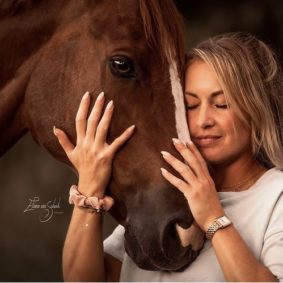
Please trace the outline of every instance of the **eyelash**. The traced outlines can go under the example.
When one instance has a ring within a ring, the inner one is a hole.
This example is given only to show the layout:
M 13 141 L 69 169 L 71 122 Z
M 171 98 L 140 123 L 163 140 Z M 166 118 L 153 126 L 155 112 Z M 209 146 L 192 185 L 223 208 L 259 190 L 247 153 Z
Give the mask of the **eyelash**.
M 196 105 L 192 106 L 190 106 L 186 105 L 186 109 L 188 110 L 192 110 L 196 108 L 197 106 Z
M 226 104 L 224 105 L 215 105 L 217 108 L 226 109 L 228 108 L 228 105 Z
M 214 105 L 217 107 L 215 108 L 223 109 L 227 109 L 228 107 L 228 105 L 224 104 L 226 105 L 216 105 L 218 104 Z M 192 106 L 186 105 L 186 109 L 188 110 L 192 110 L 198 107 L 198 105 L 194 105 Z

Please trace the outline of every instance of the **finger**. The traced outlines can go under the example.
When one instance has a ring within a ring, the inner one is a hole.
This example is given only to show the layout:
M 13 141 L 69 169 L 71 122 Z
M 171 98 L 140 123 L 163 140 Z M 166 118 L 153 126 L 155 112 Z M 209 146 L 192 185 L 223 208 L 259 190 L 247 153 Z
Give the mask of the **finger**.
M 186 147 L 180 140 L 176 139 L 172 139 L 175 147 L 182 156 L 186 162 L 190 167 L 196 175 L 196 176 L 201 178 L 205 176 L 205 172 L 201 163 L 192 151 L 191 149 Z
M 113 101 L 111 100 L 107 105 L 105 109 L 104 113 L 98 125 L 95 137 L 95 143 L 100 145 L 105 143 L 108 131 L 113 113 L 114 107 Z
M 88 118 L 87 123 L 86 136 L 91 139 L 93 139 L 95 135 L 96 130 L 100 119 L 101 117 L 104 104 L 105 98 L 104 92 L 101 92 L 98 96 L 93 107 L 91 112 Z
M 190 168 L 182 162 L 169 153 L 165 151 L 161 151 L 161 153 L 166 162 L 168 162 L 185 180 L 187 182 L 191 184 L 195 182 L 196 181 L 196 177 Z
M 80 103 L 77 113 L 76 118 L 76 126 L 77 140 L 77 144 L 84 138 L 86 130 L 86 121 L 88 113 L 88 111 L 90 103 L 90 97 L 89 92 L 86 92 L 83 96 Z
M 116 138 L 110 146 L 110 149 L 113 155 L 118 151 L 121 147 L 133 134 L 135 129 L 135 125 L 132 125 L 127 129 L 117 138 Z
M 182 180 L 178 178 L 165 169 L 163 168 L 161 168 L 161 172 L 164 178 L 175 187 L 179 189 L 184 195 L 187 195 L 189 189 L 189 185 L 187 184 Z
M 205 160 L 196 146 L 192 141 L 189 141 L 188 144 L 188 146 L 192 151 L 196 157 L 199 161 L 202 167 L 204 172 L 209 175 L 210 175 L 207 165 L 206 161 Z
M 54 134 L 57 138 L 60 144 L 67 155 L 67 156 L 73 151 L 74 147 L 74 146 L 71 142 L 68 137 L 65 133 L 65 132 L 59 129 L 54 126 L 53 129 Z

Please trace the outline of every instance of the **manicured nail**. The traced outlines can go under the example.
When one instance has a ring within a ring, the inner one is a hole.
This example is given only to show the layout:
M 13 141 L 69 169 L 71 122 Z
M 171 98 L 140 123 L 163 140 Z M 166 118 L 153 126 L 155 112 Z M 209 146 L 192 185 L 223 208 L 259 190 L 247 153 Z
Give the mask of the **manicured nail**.
M 171 154 L 165 151 L 161 151 L 161 154 L 165 157 L 169 157 L 170 155 Z
M 189 145 L 193 145 L 193 143 L 190 139 L 187 143 Z
M 102 92 L 98 95 L 97 100 L 102 100 L 104 97 L 104 92 Z
M 53 132 L 56 137 L 57 134 L 57 130 L 55 126 L 53 126 Z
M 181 144 L 182 143 L 179 139 L 175 138 L 172 138 L 173 143 L 177 144 Z
M 160 168 L 161 172 L 164 174 L 168 173 L 168 171 L 166 169 L 162 168 Z
M 88 91 L 83 95 L 83 99 L 87 99 L 89 96 L 89 92 Z
M 135 129 L 135 125 L 133 125 L 129 127 L 128 130 L 129 131 L 131 131 Z
M 111 100 L 107 105 L 106 109 L 110 109 L 113 105 L 113 100 Z

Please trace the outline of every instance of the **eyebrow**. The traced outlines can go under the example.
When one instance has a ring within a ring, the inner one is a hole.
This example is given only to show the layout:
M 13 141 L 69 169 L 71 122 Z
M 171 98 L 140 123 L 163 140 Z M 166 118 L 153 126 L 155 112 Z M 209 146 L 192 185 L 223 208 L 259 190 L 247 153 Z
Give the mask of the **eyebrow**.
M 213 97 L 220 96 L 218 95 L 223 95 L 223 93 L 224 95 L 223 90 L 219 90 L 219 91 L 212 92 L 210 95 Z M 185 95 L 192 96 L 196 98 L 198 98 L 198 95 L 194 93 L 190 92 L 185 92 Z

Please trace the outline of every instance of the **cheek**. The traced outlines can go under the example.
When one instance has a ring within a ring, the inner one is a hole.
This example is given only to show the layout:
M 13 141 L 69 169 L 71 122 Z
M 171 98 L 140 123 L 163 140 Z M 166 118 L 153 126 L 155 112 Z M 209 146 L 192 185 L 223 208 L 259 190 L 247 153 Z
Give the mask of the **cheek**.
M 230 113 L 227 113 L 227 115 L 224 115 L 218 119 L 218 124 L 219 126 L 222 130 L 226 137 L 230 137 L 233 141 L 239 133 L 239 126 L 237 122 L 234 118 Z
M 246 125 L 241 122 L 237 120 L 235 124 L 232 123 L 232 124 L 228 126 L 229 135 L 231 139 L 231 141 L 234 145 L 235 147 L 239 147 L 241 148 L 249 146 L 251 143 L 251 135 L 250 130 Z
M 241 128 L 243 129 L 239 130 L 235 137 L 235 138 L 239 143 L 240 144 L 244 147 L 250 146 L 251 144 L 251 135 L 250 130 L 246 128 Z

